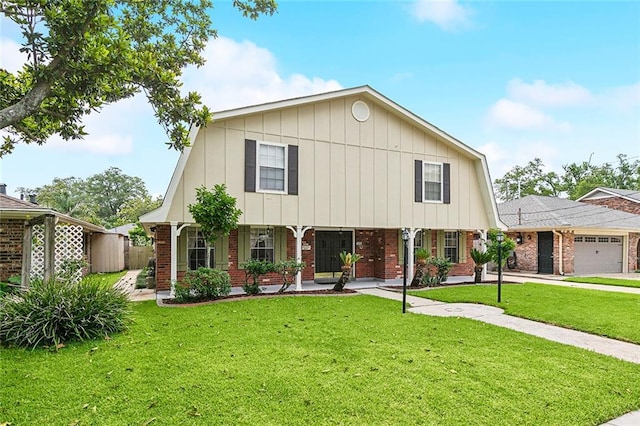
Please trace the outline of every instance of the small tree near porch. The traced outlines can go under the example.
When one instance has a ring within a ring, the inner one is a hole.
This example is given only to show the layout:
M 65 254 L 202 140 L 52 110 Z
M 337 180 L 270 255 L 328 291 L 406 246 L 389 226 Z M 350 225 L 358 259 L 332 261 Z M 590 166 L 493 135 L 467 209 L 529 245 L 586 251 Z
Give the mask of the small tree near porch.
M 208 244 L 212 245 L 220 237 L 229 235 L 232 230 L 237 228 L 239 217 L 242 213 L 241 209 L 236 208 L 236 198 L 235 198 L 226 193 L 226 185 L 222 184 L 216 184 L 212 193 L 203 186 L 196 189 L 196 203 L 188 205 L 188 208 L 195 221 L 200 225 L 200 230 Z

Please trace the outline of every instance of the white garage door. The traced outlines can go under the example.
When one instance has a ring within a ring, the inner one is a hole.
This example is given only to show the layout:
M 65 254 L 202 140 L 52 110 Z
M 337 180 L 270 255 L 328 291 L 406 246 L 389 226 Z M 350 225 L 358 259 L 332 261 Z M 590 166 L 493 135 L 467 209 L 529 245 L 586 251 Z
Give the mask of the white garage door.
M 575 245 L 575 255 L 574 260 L 575 274 L 622 273 L 622 237 L 577 235 L 574 239 Z

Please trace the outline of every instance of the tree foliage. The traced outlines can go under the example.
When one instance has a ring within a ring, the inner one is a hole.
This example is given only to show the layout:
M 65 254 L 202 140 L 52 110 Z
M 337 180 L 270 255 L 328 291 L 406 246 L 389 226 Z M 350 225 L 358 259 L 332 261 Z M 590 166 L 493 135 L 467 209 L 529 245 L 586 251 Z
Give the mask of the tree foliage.
M 237 228 L 238 221 L 242 211 L 236 208 L 236 198 L 228 195 L 224 184 L 216 184 L 212 193 L 203 186 L 196 189 L 196 203 L 187 206 L 194 219 L 200 226 L 200 230 L 208 243 L 212 244 L 219 238 L 230 233 L 233 229 Z
M 201 54 L 208 40 L 217 35 L 211 20 L 212 1 L 208 0 L 51 0 L 0 0 L 0 13 L 18 25 L 22 34 L 22 51 L 28 54 L 28 61 L 15 74 L 0 68 L 0 128 L 8 132 L 0 149 L 0 156 L 11 152 L 18 141 L 41 144 L 56 133 L 66 140 L 82 138 L 86 133 L 82 125 L 84 115 L 142 91 L 154 109 L 156 118 L 168 135 L 170 147 L 181 149 L 188 144 L 188 129 L 191 124 L 202 125 L 210 119 L 210 113 L 197 92 L 182 94 L 180 78 L 185 67 L 189 65 L 202 66 L 205 61 Z M 233 0 L 233 5 L 246 17 L 257 19 L 260 14 L 273 14 L 277 8 L 275 0 Z
M 607 187 L 621 189 L 640 190 L 640 160 L 631 161 L 625 154 L 618 154 L 617 159 L 617 164 L 605 163 L 601 165 L 591 164 L 591 158 L 587 161 L 570 163 L 562 166 L 564 172 L 561 176 L 553 172 L 544 172 L 544 165 L 540 159 L 536 158 L 525 166 L 516 165 L 502 177 L 494 181 L 494 189 L 497 197 L 504 201 L 508 201 L 529 195 L 559 196 L 565 195 L 574 200 L 598 187 Z
M 496 264 L 498 264 L 499 251 L 503 268 L 509 255 L 510 255 L 511 251 L 515 249 L 516 242 L 512 239 L 503 234 L 504 240 L 499 244 L 497 240 L 497 236 L 500 231 L 492 228 L 487 232 L 486 251 L 491 256 L 491 260 Z
M 84 180 L 80 178 L 71 177 L 67 178 L 55 178 L 52 183 L 35 189 L 18 188 L 19 192 L 26 195 L 35 194 L 38 204 L 76 218 L 111 228 L 125 224 L 138 222 L 140 216 L 160 206 L 162 199 L 150 196 L 142 179 L 124 174 L 119 168 L 111 167 L 103 172 L 95 174 Z

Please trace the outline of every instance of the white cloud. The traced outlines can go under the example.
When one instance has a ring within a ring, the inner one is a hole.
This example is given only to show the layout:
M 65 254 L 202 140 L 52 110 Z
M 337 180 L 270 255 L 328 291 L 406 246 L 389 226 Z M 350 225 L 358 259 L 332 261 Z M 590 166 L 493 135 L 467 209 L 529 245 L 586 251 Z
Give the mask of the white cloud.
M 519 79 L 512 79 L 507 86 L 507 93 L 509 98 L 518 101 L 531 105 L 545 107 L 556 107 L 586 105 L 594 103 L 594 96 L 585 88 L 573 82 L 557 84 L 549 84 L 542 80 L 536 80 L 530 84 L 523 82 Z
M 249 41 L 238 42 L 228 38 L 220 37 L 209 43 L 203 55 L 208 61 L 202 68 L 190 68 L 184 73 L 185 90 L 197 91 L 202 95 L 204 103 L 214 110 L 219 110 L 256 104 L 342 89 L 341 85 L 336 80 L 327 80 L 317 77 L 308 77 L 301 74 L 293 74 L 285 77 L 278 74 L 276 57 L 269 51 Z
M 621 86 L 605 90 L 599 98 L 604 106 L 610 106 L 619 110 L 627 110 L 640 107 L 640 83 L 627 86 Z
M 554 171 L 559 172 L 558 168 L 554 166 L 560 155 L 558 148 L 551 142 L 543 140 L 529 140 L 521 139 L 508 142 L 489 142 L 482 146 L 478 147 L 479 151 L 485 154 L 489 168 L 492 180 L 502 177 L 516 165 L 523 166 L 535 158 L 540 158 L 545 166 L 545 171 Z
M 535 108 L 526 104 L 503 98 L 497 101 L 490 109 L 486 118 L 490 124 L 499 127 L 503 127 L 515 129 L 548 129 L 568 131 L 572 127 L 567 123 L 557 123 L 554 119 Z
M 6 38 L 0 38 L 0 67 L 11 73 L 18 71 L 27 62 L 27 55 L 19 50 L 21 46 L 13 40 Z
M 413 5 L 412 12 L 413 16 L 421 22 L 429 21 L 437 25 L 444 30 L 450 31 L 470 26 L 470 18 L 472 14 L 472 9 L 466 6 L 462 6 L 457 0 L 419 0 Z
M 131 154 L 133 151 L 133 138 L 127 135 L 109 134 L 101 135 L 89 132 L 91 133 L 82 140 L 65 141 L 60 138 L 54 137 L 42 146 L 46 149 L 51 149 L 68 152 L 81 152 L 102 155 L 118 156 Z

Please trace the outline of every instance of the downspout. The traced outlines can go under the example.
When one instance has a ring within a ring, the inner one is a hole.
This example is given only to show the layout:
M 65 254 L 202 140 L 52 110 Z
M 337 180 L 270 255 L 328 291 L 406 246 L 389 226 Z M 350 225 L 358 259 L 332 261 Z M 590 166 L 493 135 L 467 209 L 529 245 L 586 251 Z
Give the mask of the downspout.
M 562 233 L 555 230 L 552 230 L 553 234 L 557 235 L 559 238 L 559 273 L 560 275 L 564 275 L 563 264 L 563 235 Z

